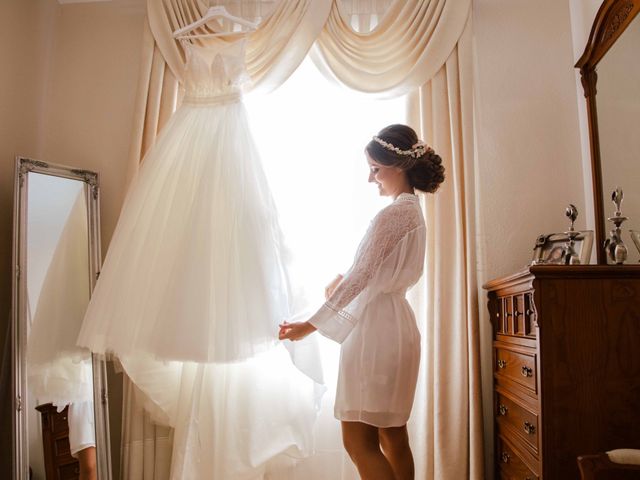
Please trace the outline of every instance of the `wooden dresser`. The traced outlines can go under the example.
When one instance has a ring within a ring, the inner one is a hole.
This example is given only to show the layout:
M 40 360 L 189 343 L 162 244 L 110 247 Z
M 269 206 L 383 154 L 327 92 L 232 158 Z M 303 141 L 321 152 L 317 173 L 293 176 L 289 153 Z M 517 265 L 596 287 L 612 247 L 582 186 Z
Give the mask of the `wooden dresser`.
M 79 477 L 79 465 L 78 460 L 71 455 L 68 435 L 69 431 L 68 426 L 68 406 L 62 411 L 58 413 L 56 409 L 51 403 L 40 405 L 35 408 L 41 413 L 44 459 L 46 480 L 77 480 Z
M 541 265 L 530 267 L 519 273 L 488 282 L 484 287 L 488 292 L 488 304 L 493 327 L 494 408 L 496 478 L 564 480 L 580 479 L 576 456 L 621 448 L 640 448 L 640 266 L 617 266 L 596 265 L 574 266 Z

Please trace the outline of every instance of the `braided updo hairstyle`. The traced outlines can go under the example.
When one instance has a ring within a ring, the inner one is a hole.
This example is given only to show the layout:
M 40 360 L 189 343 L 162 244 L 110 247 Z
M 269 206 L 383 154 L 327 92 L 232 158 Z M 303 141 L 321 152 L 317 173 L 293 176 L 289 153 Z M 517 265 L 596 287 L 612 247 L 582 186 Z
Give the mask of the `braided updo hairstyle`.
M 420 144 L 417 134 L 411 127 L 400 124 L 393 124 L 381 130 L 375 137 L 390 145 L 385 146 L 373 139 L 366 145 L 365 150 L 373 160 L 383 165 L 399 167 L 405 171 L 410 185 L 413 188 L 426 193 L 434 193 L 445 179 L 441 157 L 434 152 L 430 147 L 416 148 Z M 416 151 L 415 155 L 400 154 L 390 148 L 394 146 L 396 150 L 405 151 Z

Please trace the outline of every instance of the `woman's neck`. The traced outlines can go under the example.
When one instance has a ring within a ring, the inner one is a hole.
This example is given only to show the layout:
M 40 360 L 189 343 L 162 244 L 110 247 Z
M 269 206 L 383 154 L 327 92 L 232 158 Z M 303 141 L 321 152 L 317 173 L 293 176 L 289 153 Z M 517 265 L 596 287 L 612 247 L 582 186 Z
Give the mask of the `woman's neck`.
M 415 194 L 414 190 L 411 186 L 407 185 L 406 186 L 402 188 L 397 192 L 392 195 L 392 196 L 394 200 L 398 198 L 398 196 L 404 193 L 411 194 Z

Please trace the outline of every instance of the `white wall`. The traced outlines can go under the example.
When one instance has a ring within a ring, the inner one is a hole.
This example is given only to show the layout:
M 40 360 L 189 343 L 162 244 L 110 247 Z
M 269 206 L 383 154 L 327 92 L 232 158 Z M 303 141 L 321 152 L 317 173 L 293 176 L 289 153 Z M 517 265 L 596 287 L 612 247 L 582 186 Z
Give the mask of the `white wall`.
M 60 4 L 55 0 L 0 0 L 0 350 L 3 354 L 0 361 L 0 478 L 10 478 L 11 433 L 10 364 L 8 337 L 11 283 L 11 245 L 14 169 L 15 155 L 27 156 L 49 162 L 97 171 L 100 175 L 102 191 L 102 244 L 105 251 L 114 229 L 123 199 L 135 95 L 138 78 L 146 1 L 142 0 L 115 0 L 97 3 Z
M 569 0 L 475 0 L 473 8 L 475 61 L 474 90 L 478 176 L 479 240 L 482 253 L 480 279 L 482 283 L 494 278 L 521 270 L 530 261 L 535 238 L 538 234 L 565 231 L 568 225 L 564 215 L 565 206 L 574 203 L 581 213 L 576 226 L 585 227 L 585 201 L 576 92 Z M 486 465 L 489 479 L 493 461 L 493 421 L 491 328 L 486 310 L 485 292 L 481 290 L 481 345 L 485 423 Z
M 101 225 L 103 252 L 108 245 L 117 220 L 125 192 L 125 180 L 133 119 L 133 113 L 140 62 L 145 9 L 145 0 L 114 0 L 109 2 L 61 5 L 57 7 L 49 73 L 44 95 L 46 99 L 43 111 L 45 121 L 42 133 L 42 158 L 48 161 L 96 171 L 100 174 L 101 192 Z
M 11 302 L 11 262 L 14 159 L 17 154 L 37 157 L 41 153 L 38 147 L 38 133 L 40 124 L 39 105 L 41 100 L 40 87 L 45 70 L 44 51 L 52 29 L 48 13 L 50 6 L 44 0 L 0 0 L 0 241 L 0 353 L 0 445 L 0 478 L 11 478 L 11 426 L 12 411 L 10 380 L 10 347 L 8 331 Z

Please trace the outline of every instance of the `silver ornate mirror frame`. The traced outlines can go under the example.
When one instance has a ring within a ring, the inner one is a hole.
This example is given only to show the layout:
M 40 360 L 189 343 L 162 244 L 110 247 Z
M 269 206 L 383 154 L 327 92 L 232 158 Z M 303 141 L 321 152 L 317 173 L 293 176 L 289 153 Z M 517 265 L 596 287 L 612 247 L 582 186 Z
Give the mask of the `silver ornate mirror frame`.
M 89 247 L 90 291 L 94 289 L 101 263 L 99 212 L 100 195 L 98 174 L 92 171 L 82 170 L 60 165 L 51 164 L 18 156 L 15 165 L 13 237 L 13 264 L 11 336 L 12 352 L 12 380 L 14 412 L 12 422 L 13 448 L 13 480 L 29 479 L 28 449 L 25 410 L 27 403 L 26 360 L 26 275 L 21 275 L 26 269 L 26 233 L 28 180 L 29 172 L 37 173 L 85 182 L 85 196 L 88 215 Z M 92 354 L 96 447 L 96 461 L 99 480 L 112 480 L 111 472 L 106 375 L 106 364 L 103 356 Z

